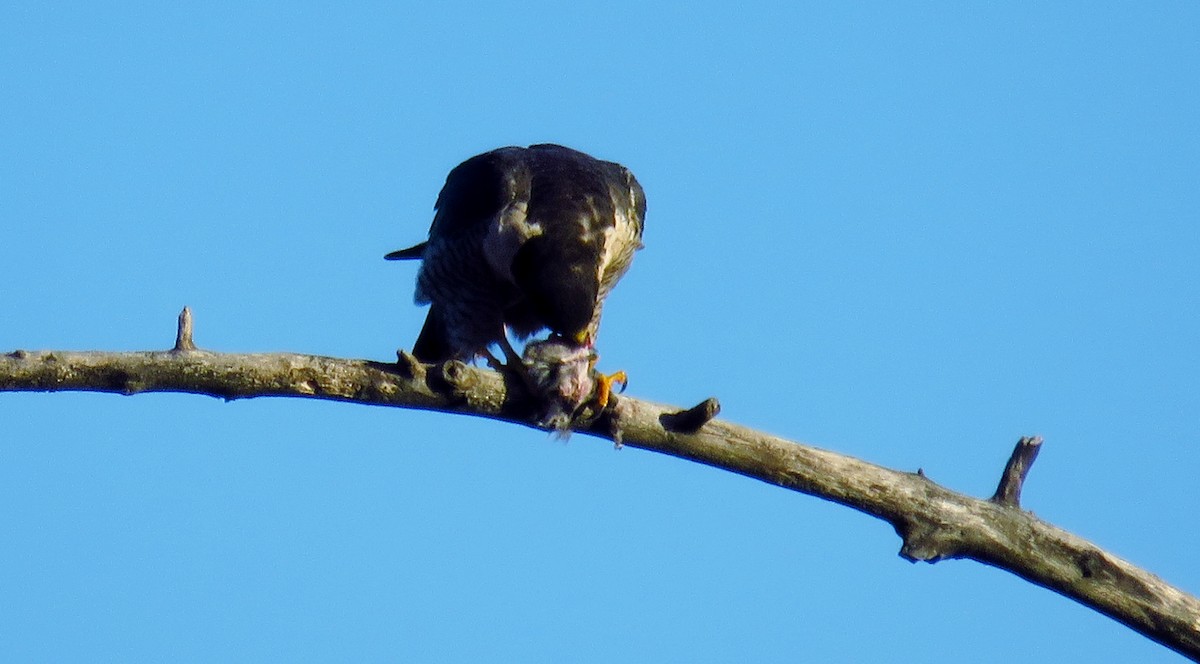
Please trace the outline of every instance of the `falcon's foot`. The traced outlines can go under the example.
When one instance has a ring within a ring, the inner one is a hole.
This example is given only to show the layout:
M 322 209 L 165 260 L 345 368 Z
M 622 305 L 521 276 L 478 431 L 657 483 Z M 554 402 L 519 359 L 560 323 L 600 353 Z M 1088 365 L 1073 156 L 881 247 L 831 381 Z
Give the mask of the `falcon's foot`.
M 490 351 L 484 350 L 483 354 L 489 367 L 500 373 L 515 375 L 527 394 L 536 396 L 539 391 L 539 382 L 535 372 L 535 367 L 530 366 L 515 350 L 504 336 L 500 344 L 507 361 L 503 362 L 494 356 Z
M 628 382 L 628 377 L 625 371 L 621 370 L 614 373 L 606 375 L 601 373 L 595 372 L 594 378 L 596 383 L 595 394 L 595 401 L 601 411 L 608 407 L 613 393 L 613 386 L 619 383 L 619 388 L 618 392 L 623 392 L 627 386 Z

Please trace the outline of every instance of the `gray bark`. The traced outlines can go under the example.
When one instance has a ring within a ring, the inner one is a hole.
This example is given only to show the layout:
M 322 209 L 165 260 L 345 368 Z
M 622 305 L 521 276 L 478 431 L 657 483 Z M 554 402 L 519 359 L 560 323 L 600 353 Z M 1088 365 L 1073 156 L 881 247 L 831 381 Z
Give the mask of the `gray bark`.
M 933 562 L 949 558 L 971 559 L 1006 570 L 1090 607 L 1192 659 L 1200 662 L 1200 601 L 1087 541 L 1041 520 L 1019 507 L 1020 488 L 1042 441 L 1023 437 L 1016 447 L 992 499 L 979 499 L 953 492 L 916 473 L 896 471 L 843 455 L 790 441 L 714 418 L 720 406 L 712 398 L 687 410 L 622 396 L 600 417 L 575 429 L 579 432 L 713 466 L 851 507 L 891 523 L 903 541 L 899 554 L 907 560 Z M 16 351 L 0 356 L 0 391 L 95 391 L 130 395 L 145 392 L 186 392 L 230 400 L 266 396 L 312 398 L 467 414 L 530 425 L 531 406 L 501 374 L 456 362 L 425 366 L 401 351 L 397 364 L 296 354 L 229 354 L 195 349 L 190 313 L 183 311 L 174 350 L 127 352 Z

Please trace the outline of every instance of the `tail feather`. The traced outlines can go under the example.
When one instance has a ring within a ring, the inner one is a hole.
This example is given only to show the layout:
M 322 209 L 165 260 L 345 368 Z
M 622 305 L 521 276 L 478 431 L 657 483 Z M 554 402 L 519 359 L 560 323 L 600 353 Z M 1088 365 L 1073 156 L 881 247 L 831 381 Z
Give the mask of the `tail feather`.
M 413 347 L 413 355 L 422 362 L 433 363 L 445 361 L 453 358 L 454 353 L 449 343 L 444 321 L 439 307 L 434 304 L 430 309 L 424 324 Z
M 422 259 L 428 242 L 422 242 L 414 246 L 404 249 L 394 251 L 385 255 L 385 260 L 401 260 Z

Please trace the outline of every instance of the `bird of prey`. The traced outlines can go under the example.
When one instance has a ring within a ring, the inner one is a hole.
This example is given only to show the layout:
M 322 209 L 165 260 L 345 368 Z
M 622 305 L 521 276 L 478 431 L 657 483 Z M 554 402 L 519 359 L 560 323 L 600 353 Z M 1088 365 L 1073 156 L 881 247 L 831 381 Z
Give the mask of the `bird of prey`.
M 560 145 L 542 144 L 527 147 L 504 147 L 469 158 L 450 172 L 435 204 L 436 211 L 426 242 L 386 255 L 388 259 L 422 259 L 414 297 L 417 303 L 431 306 L 412 353 L 424 362 L 491 357 L 488 348 L 495 343 L 502 349 L 511 365 L 522 362 L 507 339 L 507 331 L 522 340 L 547 328 L 556 342 L 587 351 L 593 348 L 606 296 L 629 267 L 635 250 L 640 249 L 646 203 L 643 190 L 628 168 Z M 579 356 L 558 348 L 556 354 Z M 605 398 L 611 381 L 602 386 Z

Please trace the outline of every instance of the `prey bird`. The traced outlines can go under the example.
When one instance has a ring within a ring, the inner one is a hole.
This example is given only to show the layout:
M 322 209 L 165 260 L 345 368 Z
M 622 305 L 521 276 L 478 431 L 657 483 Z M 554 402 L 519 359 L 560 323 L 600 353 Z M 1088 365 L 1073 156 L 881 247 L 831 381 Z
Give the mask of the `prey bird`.
M 596 400 L 602 409 L 607 403 L 613 382 L 625 382 L 623 371 L 608 377 L 592 373 L 596 357 L 594 347 L 605 299 L 630 266 L 635 250 L 640 250 L 646 204 L 643 190 L 628 168 L 560 145 L 541 144 L 528 147 L 504 147 L 469 158 L 450 172 L 436 202 L 435 213 L 426 242 L 385 255 L 390 260 L 421 259 L 414 301 L 431 306 L 412 352 L 420 361 L 470 360 L 480 356 L 499 366 L 489 349 L 494 343 L 505 353 L 508 368 L 516 372 L 533 392 L 564 391 L 565 383 L 546 387 L 546 351 L 527 346 L 532 354 L 527 364 L 513 348 L 507 333 L 520 340 L 549 329 L 555 357 L 574 365 L 559 373 L 574 375 L 573 383 L 585 385 L 595 378 Z

